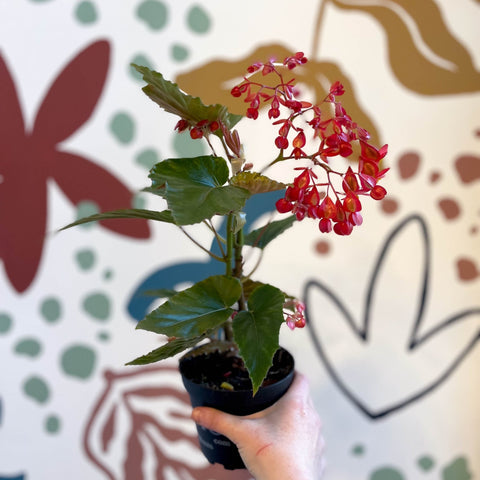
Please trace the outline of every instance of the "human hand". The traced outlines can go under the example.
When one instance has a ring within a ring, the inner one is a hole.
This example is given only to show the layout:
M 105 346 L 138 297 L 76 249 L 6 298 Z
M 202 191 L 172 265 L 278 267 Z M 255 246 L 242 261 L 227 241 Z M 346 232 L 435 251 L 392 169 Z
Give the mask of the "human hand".
M 260 412 L 246 416 L 236 416 L 206 407 L 198 407 L 193 410 L 192 417 L 197 424 L 226 436 L 235 443 L 248 470 L 258 480 L 319 480 L 324 464 L 323 454 L 324 442 L 321 432 L 321 421 L 313 405 L 306 377 L 296 371 L 293 383 L 285 395 L 272 406 Z

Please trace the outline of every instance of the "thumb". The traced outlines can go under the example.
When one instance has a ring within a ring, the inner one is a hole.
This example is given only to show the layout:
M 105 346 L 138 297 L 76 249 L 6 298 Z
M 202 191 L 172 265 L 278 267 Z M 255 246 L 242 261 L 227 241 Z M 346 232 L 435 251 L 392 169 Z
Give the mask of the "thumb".
M 221 434 L 227 437 L 236 444 L 241 437 L 240 428 L 240 421 L 239 417 L 208 407 L 195 407 L 191 416 L 194 421 L 201 426 Z

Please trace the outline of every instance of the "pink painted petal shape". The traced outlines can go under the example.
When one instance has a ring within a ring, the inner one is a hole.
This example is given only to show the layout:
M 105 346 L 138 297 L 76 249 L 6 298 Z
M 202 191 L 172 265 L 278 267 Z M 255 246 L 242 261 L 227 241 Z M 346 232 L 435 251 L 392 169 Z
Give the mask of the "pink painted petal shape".
M 92 201 L 97 204 L 101 212 L 126 208 L 131 208 L 133 194 L 123 183 L 102 167 L 78 155 L 57 151 L 52 154 L 52 176 L 70 201 L 75 205 L 83 201 Z M 114 232 L 130 237 L 143 239 L 150 237 L 150 229 L 147 221 L 138 219 L 120 219 L 118 220 L 107 220 L 99 222 L 104 227 Z

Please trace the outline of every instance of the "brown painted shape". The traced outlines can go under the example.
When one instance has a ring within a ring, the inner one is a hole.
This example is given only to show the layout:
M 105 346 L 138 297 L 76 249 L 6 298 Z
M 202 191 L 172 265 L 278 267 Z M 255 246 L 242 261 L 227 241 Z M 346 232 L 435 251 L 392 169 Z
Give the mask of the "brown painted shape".
M 364 12 L 375 18 L 383 28 L 387 38 L 388 59 L 393 72 L 399 81 L 407 88 L 423 95 L 440 95 L 470 92 L 480 91 L 480 72 L 476 70 L 471 55 L 468 50 L 449 29 L 437 4 L 432 0 L 413 1 L 409 0 L 392 0 L 383 4 L 379 2 L 352 2 L 348 0 L 333 0 L 334 4 L 339 8 Z M 420 34 L 421 40 L 434 55 L 425 56 L 423 51 L 417 43 L 418 37 L 410 32 L 409 23 L 413 23 Z M 390 5 L 395 5 L 399 8 L 392 9 Z M 438 57 L 443 62 L 439 64 Z

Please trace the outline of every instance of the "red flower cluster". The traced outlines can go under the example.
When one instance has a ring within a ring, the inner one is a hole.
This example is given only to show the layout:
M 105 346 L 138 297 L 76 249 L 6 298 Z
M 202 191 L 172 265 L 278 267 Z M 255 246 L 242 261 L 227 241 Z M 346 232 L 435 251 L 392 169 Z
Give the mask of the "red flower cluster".
M 333 231 L 340 235 L 349 235 L 354 227 L 362 223 L 360 196 L 365 195 L 380 201 L 387 191 L 377 183 L 389 169 L 380 169 L 380 162 L 387 153 L 387 144 L 378 149 L 368 143 L 369 133 L 356 124 L 346 112 L 337 97 L 344 95 L 344 86 L 338 82 L 333 83 L 328 94 L 318 106 L 297 99 L 293 80 L 284 81 L 280 68 L 286 67 L 290 70 L 307 62 L 303 53 L 299 52 L 278 64 L 273 62 L 255 63 L 248 68 L 248 75 L 242 83 L 234 87 L 231 92 L 234 97 L 243 97 L 248 106 L 246 116 L 256 120 L 261 104 L 269 106 L 268 115 L 279 127 L 275 145 L 280 151 L 280 159 L 310 160 L 311 166 L 295 168 L 301 172 L 286 190 L 284 197 L 277 202 L 276 207 L 280 213 L 293 212 L 299 221 L 306 217 L 319 220 L 319 227 L 322 232 Z M 353 160 L 352 165 L 356 164 L 356 172 L 350 166 L 344 171 L 335 171 L 330 163 L 335 156 Z M 251 80 L 260 71 L 263 75 L 276 74 L 278 79 L 278 84 L 272 87 Z M 312 133 L 312 141 L 307 142 L 306 128 Z M 319 180 L 317 171 L 322 173 L 325 179 Z M 286 111 L 286 115 L 281 119 L 282 111 Z
M 284 313 L 285 321 L 288 327 L 292 330 L 296 328 L 301 328 L 305 327 L 306 323 L 305 314 L 305 304 L 297 299 L 290 299 L 285 302 L 284 307 Z
M 174 130 L 178 130 L 179 133 L 184 131 L 188 128 L 190 131 L 190 135 L 192 139 L 197 139 L 202 138 L 206 134 L 214 132 L 220 128 L 220 122 L 216 121 L 209 122 L 208 120 L 202 120 L 194 125 L 192 125 L 186 120 L 182 118 L 177 123 Z

